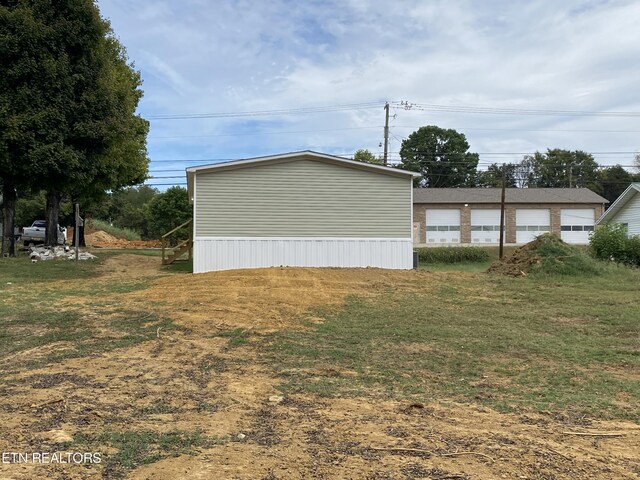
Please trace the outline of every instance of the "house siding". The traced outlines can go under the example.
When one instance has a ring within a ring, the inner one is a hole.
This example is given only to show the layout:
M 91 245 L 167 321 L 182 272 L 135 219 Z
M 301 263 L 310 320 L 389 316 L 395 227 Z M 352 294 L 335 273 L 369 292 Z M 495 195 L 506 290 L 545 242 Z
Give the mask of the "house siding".
M 195 219 L 195 237 L 258 237 L 293 237 L 400 238 L 410 240 L 412 235 L 411 214 L 411 179 L 357 169 L 310 159 L 293 159 L 274 164 L 249 166 L 236 169 L 197 173 L 194 203 L 197 207 Z
M 611 221 L 606 222 L 609 223 L 624 223 L 628 224 L 628 231 L 629 235 L 640 235 L 640 194 L 636 193 L 620 210 Z
M 561 209 L 578 209 L 593 208 L 595 213 L 594 223 L 603 213 L 603 205 L 598 203 L 569 203 L 565 204 L 559 203 L 514 203 L 505 205 L 505 243 L 516 244 L 516 210 L 521 209 L 546 209 L 550 210 L 551 226 L 551 232 L 561 236 Z M 471 209 L 500 209 L 500 203 L 487 203 L 477 204 L 469 203 L 465 207 L 465 203 L 453 204 L 439 204 L 415 203 L 413 210 L 413 222 L 419 224 L 417 244 L 426 244 L 426 210 L 433 208 L 443 209 L 447 208 L 460 209 L 461 217 L 461 244 L 471 244 Z M 640 218 L 640 196 L 636 196 L 635 200 L 638 201 L 635 212 L 635 219 Z M 640 227 L 636 219 L 636 226 L 640 231 Z M 629 224 L 631 230 L 631 222 Z

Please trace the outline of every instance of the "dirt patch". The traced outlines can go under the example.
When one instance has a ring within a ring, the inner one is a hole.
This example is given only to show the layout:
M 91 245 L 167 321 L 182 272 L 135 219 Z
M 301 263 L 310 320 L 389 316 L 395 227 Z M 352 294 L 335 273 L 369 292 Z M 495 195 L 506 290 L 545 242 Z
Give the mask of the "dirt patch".
M 530 272 L 533 266 L 540 263 L 540 258 L 535 251 L 536 244 L 535 241 L 527 244 L 517 249 L 510 255 L 492 264 L 487 271 L 490 273 L 512 276 L 525 276 Z
M 155 276 L 163 273 L 161 269 L 161 261 L 159 257 L 131 254 L 119 254 L 105 260 L 104 264 L 99 267 L 99 272 L 102 276 L 109 277 L 119 277 L 134 278 Z
M 186 326 L 205 329 L 256 328 L 267 332 L 295 325 L 299 327 L 302 319 L 319 320 L 311 315 L 314 308 L 328 308 L 340 306 L 349 295 L 374 296 L 390 289 L 414 290 L 430 288 L 429 284 L 423 281 L 419 287 L 418 280 L 427 276 L 440 278 L 426 272 L 384 270 L 380 269 L 267 268 L 263 269 L 214 272 L 190 276 L 187 281 L 184 276 L 170 276 L 159 279 L 148 289 L 128 295 L 125 301 L 153 303 Z
M 507 414 L 476 406 L 458 404 L 435 398 L 419 405 L 371 398 L 327 398 L 293 394 L 276 403 L 268 399 L 281 393 L 272 367 L 258 360 L 257 343 L 250 341 L 232 348 L 223 333 L 238 328 L 256 335 L 283 328 L 305 328 L 300 320 L 312 318 L 314 309 L 339 307 L 350 295 L 372 297 L 388 291 L 421 292 L 450 285 L 450 273 L 396 272 L 373 269 L 305 269 L 278 268 L 189 275 L 169 275 L 156 277 L 149 289 L 112 295 L 108 301 L 133 310 L 152 311 L 174 318 L 182 329 L 158 332 L 152 340 L 135 346 L 66 360 L 39 369 L 4 372 L 0 392 L 0 450 L 10 452 L 75 450 L 102 452 L 104 465 L 66 465 L 0 464 L 0 478 L 23 480 L 38 478 L 90 479 L 118 478 L 107 465 L 118 453 L 118 447 L 98 438 L 103 432 L 199 432 L 218 444 L 193 449 L 189 455 L 152 451 L 158 461 L 132 469 L 125 478 L 145 480 L 221 478 L 242 479 L 362 478 L 367 479 L 401 479 L 418 478 L 451 479 L 517 478 L 526 479 L 631 479 L 640 476 L 640 427 L 629 422 L 592 422 L 577 424 L 573 419 L 557 415 L 531 413 Z M 126 277 L 160 275 L 159 258 L 122 254 L 105 261 L 100 282 Z M 617 432 L 622 436 L 600 437 L 567 434 L 573 432 Z M 412 342 L 407 352 L 429 356 L 429 348 Z M 342 378 L 354 373 L 328 366 L 323 372 Z

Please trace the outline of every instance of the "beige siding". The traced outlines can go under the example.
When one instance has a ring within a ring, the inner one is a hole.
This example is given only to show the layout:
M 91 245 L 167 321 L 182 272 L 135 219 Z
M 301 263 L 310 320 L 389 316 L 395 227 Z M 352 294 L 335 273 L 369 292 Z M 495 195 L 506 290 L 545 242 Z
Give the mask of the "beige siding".
M 196 174 L 195 200 L 196 212 L 196 237 L 334 237 L 411 238 L 411 179 L 366 171 L 315 160 L 301 159 L 281 163 Z

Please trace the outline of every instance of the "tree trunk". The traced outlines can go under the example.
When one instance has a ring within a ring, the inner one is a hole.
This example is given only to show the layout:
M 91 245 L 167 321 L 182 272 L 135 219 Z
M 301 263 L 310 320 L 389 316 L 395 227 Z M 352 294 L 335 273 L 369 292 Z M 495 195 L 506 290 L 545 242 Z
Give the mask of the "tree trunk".
M 3 244 L 2 253 L 8 253 L 11 257 L 15 256 L 15 248 L 14 225 L 16 201 L 16 190 L 12 184 L 5 182 L 3 185 L 3 200 L 4 204 L 3 211 Z
M 85 227 L 87 224 L 89 218 L 89 214 L 85 212 L 84 216 L 80 215 L 83 217 L 83 222 L 82 226 L 79 227 L 79 246 L 82 247 L 86 247 L 85 232 Z
M 46 246 L 54 246 L 59 244 L 58 239 L 58 232 L 59 209 L 61 194 L 54 190 L 47 192 L 46 211 L 46 220 L 45 243 Z

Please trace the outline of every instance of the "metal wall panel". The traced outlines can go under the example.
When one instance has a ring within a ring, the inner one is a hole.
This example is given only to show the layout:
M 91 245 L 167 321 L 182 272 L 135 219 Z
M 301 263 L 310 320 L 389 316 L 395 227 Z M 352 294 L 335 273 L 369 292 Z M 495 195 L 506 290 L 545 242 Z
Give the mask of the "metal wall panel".
M 194 273 L 201 273 L 211 271 L 250 268 L 262 268 L 282 266 L 303 267 L 373 267 L 392 269 L 411 269 L 413 265 L 412 256 L 413 248 L 411 238 L 394 239 L 390 238 L 320 238 L 298 237 L 229 238 L 221 237 L 197 237 L 194 241 Z

